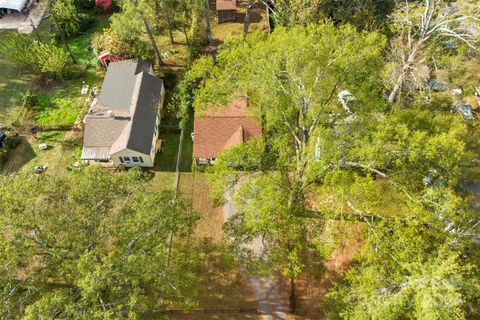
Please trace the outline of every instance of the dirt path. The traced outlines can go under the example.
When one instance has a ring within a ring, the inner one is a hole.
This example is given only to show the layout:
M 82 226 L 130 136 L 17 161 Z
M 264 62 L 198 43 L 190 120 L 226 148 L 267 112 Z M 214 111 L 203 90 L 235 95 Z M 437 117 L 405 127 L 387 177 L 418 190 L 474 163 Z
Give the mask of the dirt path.
M 288 290 L 283 282 L 278 278 L 266 278 L 249 275 L 249 280 L 258 303 L 259 309 L 262 314 L 264 320 L 271 320 L 275 319 L 284 320 L 288 320 L 289 301 Z M 223 209 L 224 217 L 224 222 L 237 213 L 232 200 L 230 193 L 226 192 L 225 197 L 226 201 Z M 257 239 L 248 245 L 256 254 L 261 254 L 263 247 L 262 243 L 260 239 Z

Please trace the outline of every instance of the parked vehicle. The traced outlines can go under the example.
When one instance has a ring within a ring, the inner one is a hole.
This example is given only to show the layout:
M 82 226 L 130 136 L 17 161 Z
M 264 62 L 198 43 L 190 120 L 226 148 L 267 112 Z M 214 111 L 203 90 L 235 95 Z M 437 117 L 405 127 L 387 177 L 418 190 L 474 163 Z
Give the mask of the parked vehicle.
M 468 104 L 462 103 L 458 103 L 460 104 L 455 105 L 455 112 L 459 113 L 465 120 L 473 120 L 474 118 L 473 114 L 471 110 L 471 106 Z
M 0 131 L 0 150 L 3 146 L 3 144 L 6 138 L 6 136 L 4 132 Z

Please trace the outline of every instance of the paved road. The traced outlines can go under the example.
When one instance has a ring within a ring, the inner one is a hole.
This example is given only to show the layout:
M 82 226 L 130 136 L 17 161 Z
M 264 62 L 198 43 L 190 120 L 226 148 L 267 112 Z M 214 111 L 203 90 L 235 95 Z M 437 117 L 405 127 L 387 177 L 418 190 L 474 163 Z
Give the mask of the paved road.
M 259 306 L 259 308 L 263 315 L 263 319 L 268 320 L 287 320 L 288 318 L 289 303 L 288 290 L 278 278 L 264 278 L 256 276 L 249 276 L 249 280 Z M 227 192 L 225 195 L 226 202 L 223 209 L 224 217 L 224 222 L 237 213 L 237 212 L 232 202 L 231 194 Z M 264 248 L 260 237 L 248 245 L 255 253 L 260 255 Z

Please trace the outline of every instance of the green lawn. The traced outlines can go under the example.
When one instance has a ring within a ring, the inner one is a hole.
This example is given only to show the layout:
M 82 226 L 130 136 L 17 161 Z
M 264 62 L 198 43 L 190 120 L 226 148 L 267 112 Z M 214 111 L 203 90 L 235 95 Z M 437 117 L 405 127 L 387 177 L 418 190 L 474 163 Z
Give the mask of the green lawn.
M 19 122 L 28 121 L 41 124 L 72 124 L 80 113 L 89 106 L 84 96 L 80 96 L 80 92 L 84 83 L 90 85 L 90 88 L 101 85 L 104 75 L 104 71 L 98 67 L 97 59 L 93 54 L 90 47 L 90 40 L 93 34 L 100 31 L 108 25 L 108 16 L 94 16 L 95 22 L 91 29 L 76 37 L 68 40 L 68 44 L 79 65 L 65 81 L 55 81 L 40 85 L 29 75 L 21 72 L 11 65 L 0 56 L 0 68 L 2 77 L 0 79 L 0 125 L 9 125 L 18 120 Z M 55 33 L 50 31 L 51 20 L 47 18 L 42 21 L 38 29 L 42 41 L 50 41 L 55 37 Z M 35 100 L 41 102 L 34 105 L 29 112 L 23 112 L 22 107 L 29 89 Z M 0 30 L 0 41 L 10 34 L 16 33 L 16 31 L 10 31 Z
M 98 67 L 97 59 L 93 54 L 90 47 L 90 41 L 93 34 L 100 31 L 108 25 L 108 19 L 102 16 L 96 16 L 94 26 L 84 33 L 67 41 L 70 48 L 79 65 L 65 81 L 57 81 L 46 86 L 37 88 L 35 100 L 40 102 L 32 107 L 31 120 L 36 123 L 43 124 L 73 124 L 80 113 L 88 108 L 89 101 L 86 100 L 86 96 L 80 96 L 80 92 L 83 85 L 87 84 L 92 88 L 95 86 L 99 87 L 103 81 L 104 71 Z M 50 33 L 50 19 L 44 19 L 39 27 L 39 31 L 44 39 L 50 39 L 54 37 L 54 33 Z

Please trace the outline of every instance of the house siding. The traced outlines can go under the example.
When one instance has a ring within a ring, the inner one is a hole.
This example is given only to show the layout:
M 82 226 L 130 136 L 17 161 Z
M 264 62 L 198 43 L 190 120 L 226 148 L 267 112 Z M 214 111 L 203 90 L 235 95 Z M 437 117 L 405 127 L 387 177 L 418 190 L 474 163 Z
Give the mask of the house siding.
M 114 166 L 116 167 L 122 164 L 121 160 L 120 162 L 120 157 L 131 157 L 129 158 L 136 157 L 142 157 L 143 161 L 143 163 L 135 163 L 131 160 L 129 164 L 125 163 L 122 163 L 127 167 L 144 167 L 149 168 L 154 166 L 154 155 L 153 157 L 150 155 L 141 153 L 128 149 L 124 149 L 114 154 L 112 154 L 111 158 Z

